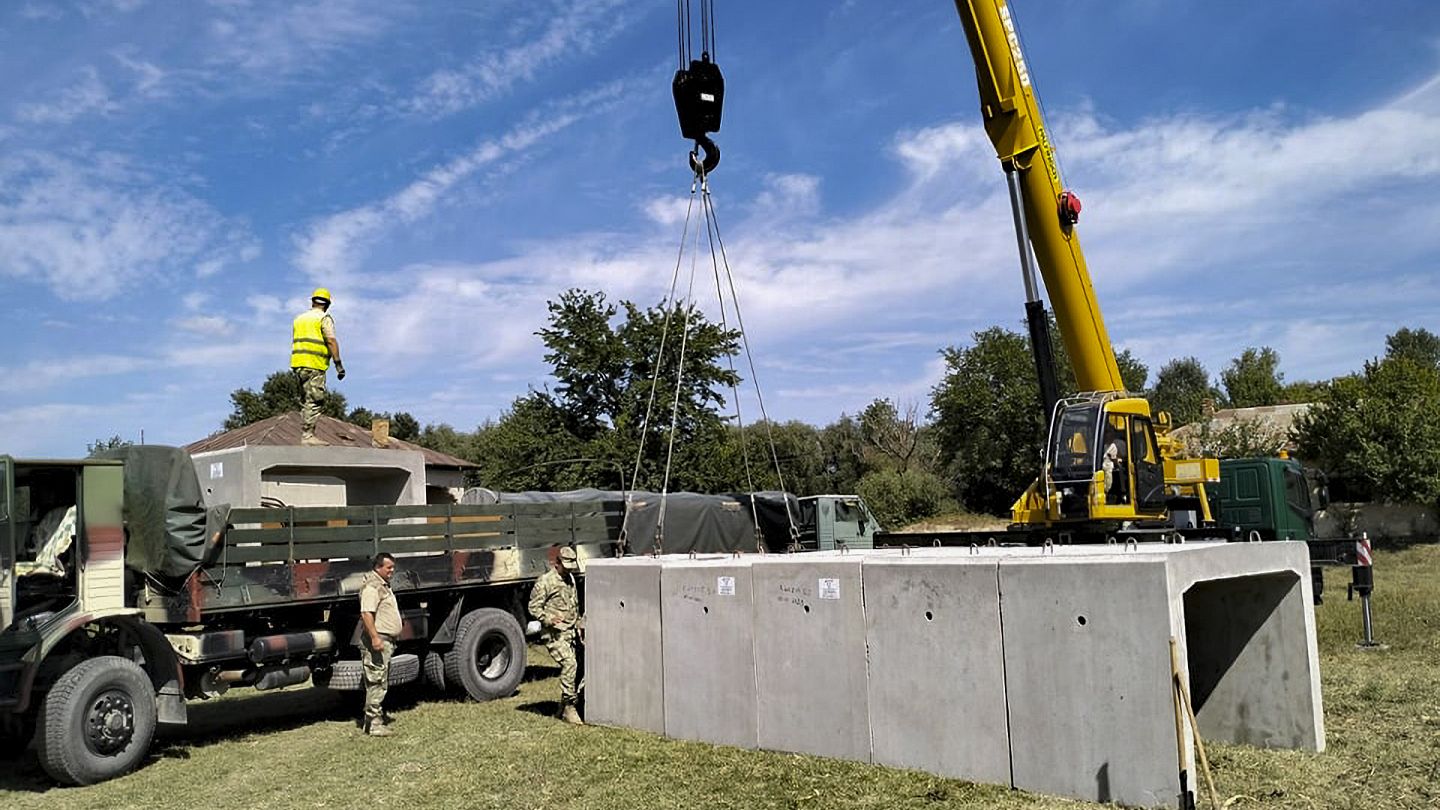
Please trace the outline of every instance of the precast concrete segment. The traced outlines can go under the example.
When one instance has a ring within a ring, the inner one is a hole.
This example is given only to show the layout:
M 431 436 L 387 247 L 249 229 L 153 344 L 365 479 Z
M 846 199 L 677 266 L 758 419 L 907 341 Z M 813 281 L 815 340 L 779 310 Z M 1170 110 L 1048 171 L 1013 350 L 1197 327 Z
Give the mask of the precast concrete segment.
M 663 670 L 662 611 L 660 596 L 661 559 L 646 557 L 591 559 L 585 569 L 585 709 L 588 722 L 646 730 L 663 734 L 665 730 Z
M 997 556 L 951 555 L 865 558 L 862 568 L 869 663 L 868 693 L 873 762 L 984 783 L 1011 785 L 1009 732 L 1007 725 Z
M 753 563 L 754 631 L 758 744 L 761 748 L 805 753 L 869 762 L 870 754 L 864 609 L 861 582 L 861 555 L 841 555 L 822 552 L 759 558 Z
M 999 574 L 1013 780 L 1014 787 L 1024 790 L 1140 806 L 1175 805 L 1180 792 L 1169 649 L 1171 604 L 1165 560 L 1151 555 L 1109 559 L 1076 555 L 1025 556 L 1000 559 Z
M 665 732 L 667 736 L 754 749 L 757 745 L 755 674 L 751 555 L 739 557 L 670 561 L 661 572 L 661 597 L 663 621 Z
M 1302 542 L 1265 542 L 1198 547 L 1192 544 L 1179 547 L 1169 556 L 1171 567 L 1172 612 L 1178 610 L 1190 688 L 1202 735 L 1207 739 L 1259 746 L 1324 751 L 1325 735 L 1308 547 Z

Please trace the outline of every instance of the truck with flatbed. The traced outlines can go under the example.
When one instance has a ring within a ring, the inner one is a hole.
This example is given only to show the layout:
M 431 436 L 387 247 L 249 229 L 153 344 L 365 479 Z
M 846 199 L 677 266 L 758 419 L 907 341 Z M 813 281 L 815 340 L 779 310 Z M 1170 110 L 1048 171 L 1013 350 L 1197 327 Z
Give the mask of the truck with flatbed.
M 404 625 L 391 670 L 392 685 L 420 679 L 481 701 L 513 694 L 526 669 L 525 606 L 531 585 L 561 546 L 575 547 L 581 559 L 616 554 L 620 515 L 602 503 L 238 508 L 205 505 L 189 455 L 173 447 L 128 447 L 111 457 L 69 461 L 0 459 L 0 750 L 17 754 L 33 738 L 41 766 L 60 784 L 87 785 L 125 773 L 143 762 L 158 725 L 184 726 L 188 700 L 210 698 L 240 686 L 263 690 L 306 683 L 338 689 L 362 689 L 357 590 L 376 553 L 389 551 L 399 562 L 393 582 Z

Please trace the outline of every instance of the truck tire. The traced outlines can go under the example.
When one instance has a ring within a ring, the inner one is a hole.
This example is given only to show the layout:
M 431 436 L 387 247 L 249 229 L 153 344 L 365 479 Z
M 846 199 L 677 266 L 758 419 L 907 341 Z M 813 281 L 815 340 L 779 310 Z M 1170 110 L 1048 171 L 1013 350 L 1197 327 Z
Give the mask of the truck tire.
M 113 656 L 104 656 L 84 661 L 64 674 L 47 693 L 41 711 L 41 727 L 36 736 L 39 759 L 46 772 L 59 783 L 66 785 L 90 785 L 121 775 L 137 767 L 148 752 L 157 724 L 156 699 L 152 683 L 142 668 L 131 660 Z
M 326 687 L 336 691 L 363 691 L 365 687 L 362 661 L 357 660 L 335 661 L 331 667 Z M 394 655 L 391 660 L 388 681 L 388 686 L 392 687 L 412 682 L 418 678 L 420 673 L 420 664 L 418 656 L 408 653 Z
M 422 664 L 423 672 L 427 684 L 437 691 L 444 693 L 448 691 L 448 685 L 445 675 L 445 657 L 442 651 L 432 649 L 426 653 Z
M 459 685 L 472 700 L 483 701 L 505 697 L 514 693 L 523 677 L 526 665 L 526 647 L 523 630 L 513 615 L 503 610 L 494 608 L 480 608 L 463 616 L 456 631 L 455 643 L 444 655 L 444 676 L 447 683 Z

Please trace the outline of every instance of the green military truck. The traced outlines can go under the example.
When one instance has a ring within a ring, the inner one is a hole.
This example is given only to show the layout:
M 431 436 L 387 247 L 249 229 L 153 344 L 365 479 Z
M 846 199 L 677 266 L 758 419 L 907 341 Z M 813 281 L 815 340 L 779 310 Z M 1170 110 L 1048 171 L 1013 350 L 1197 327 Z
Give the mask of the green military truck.
M 525 671 L 525 604 L 530 586 L 559 546 L 574 545 L 582 559 L 615 554 L 622 513 L 601 503 L 250 508 L 206 507 L 191 461 L 182 450 L 152 446 L 127 448 L 116 458 L 69 461 L 0 459 L 0 736 L 0 752 L 19 753 L 33 737 L 43 768 L 61 784 L 91 784 L 125 773 L 143 761 L 158 725 L 185 725 L 187 700 L 214 697 L 236 686 L 264 690 L 308 682 L 336 689 L 361 689 L 357 590 L 374 554 L 386 550 L 398 558 L 393 583 L 405 625 L 391 670 L 392 684 L 423 678 L 481 701 L 514 693 Z

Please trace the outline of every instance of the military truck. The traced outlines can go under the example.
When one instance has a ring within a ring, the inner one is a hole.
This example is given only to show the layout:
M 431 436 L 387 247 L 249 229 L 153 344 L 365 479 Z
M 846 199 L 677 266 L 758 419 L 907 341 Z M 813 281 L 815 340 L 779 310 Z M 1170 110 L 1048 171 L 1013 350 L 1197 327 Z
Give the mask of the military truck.
M 17 754 L 33 736 L 43 768 L 61 784 L 88 785 L 126 772 L 143 761 L 158 725 L 185 725 L 187 700 L 214 697 L 238 686 L 264 690 L 308 682 L 336 689 L 361 689 L 357 591 L 375 553 L 388 551 L 398 558 L 393 582 L 404 624 L 391 671 L 392 684 L 424 678 L 480 701 L 513 694 L 525 671 L 525 604 L 530 586 L 560 546 L 575 546 L 582 560 L 616 553 L 621 513 L 600 503 L 250 508 L 206 507 L 192 462 L 180 449 L 149 446 L 126 448 L 111 458 L 72 461 L 22 460 L 0 455 L 0 735 L 0 751 Z

